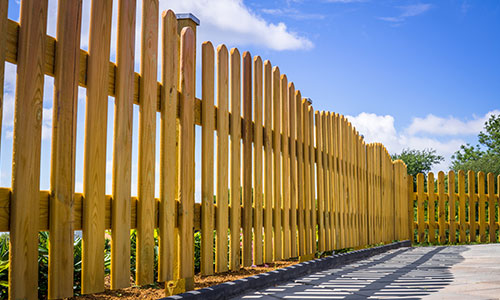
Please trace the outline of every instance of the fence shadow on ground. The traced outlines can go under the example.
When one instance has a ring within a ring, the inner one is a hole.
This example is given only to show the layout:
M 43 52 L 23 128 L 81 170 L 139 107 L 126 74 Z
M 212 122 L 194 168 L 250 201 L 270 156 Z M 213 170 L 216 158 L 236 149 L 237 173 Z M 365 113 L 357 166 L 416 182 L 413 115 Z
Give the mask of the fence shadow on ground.
M 311 275 L 298 279 L 291 283 L 277 286 L 258 292 L 239 297 L 238 299 L 367 299 L 418 299 L 436 292 L 453 282 L 454 277 L 450 270 L 452 266 L 464 260 L 462 253 L 467 250 L 466 246 L 454 246 L 452 247 L 428 247 L 410 248 L 395 250 L 355 263 L 339 268 L 321 271 Z

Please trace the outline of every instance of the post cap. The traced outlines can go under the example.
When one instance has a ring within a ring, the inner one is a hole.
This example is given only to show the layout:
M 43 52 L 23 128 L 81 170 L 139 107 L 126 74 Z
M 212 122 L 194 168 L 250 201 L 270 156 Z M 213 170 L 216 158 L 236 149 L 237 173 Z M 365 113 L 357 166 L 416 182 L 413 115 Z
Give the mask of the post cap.
M 195 16 L 191 13 L 179 13 L 175 15 L 178 20 L 185 19 L 187 19 L 193 21 L 198 27 L 200 24 L 200 20 Z
M 309 103 L 307 104 L 312 105 L 313 102 L 311 98 L 305 98 L 305 100 Z

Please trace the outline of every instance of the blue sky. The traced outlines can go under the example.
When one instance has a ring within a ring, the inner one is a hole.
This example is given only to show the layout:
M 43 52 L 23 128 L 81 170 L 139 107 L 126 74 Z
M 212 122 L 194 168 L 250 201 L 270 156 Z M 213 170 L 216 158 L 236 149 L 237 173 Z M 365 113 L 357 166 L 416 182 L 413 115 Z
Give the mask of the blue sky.
M 205 40 L 212 40 L 215 46 L 220 43 L 259 55 L 277 65 L 304 95 L 313 99 L 315 109 L 333 111 L 346 115 L 369 142 L 383 142 L 392 154 L 406 147 L 420 149 L 431 147 L 446 157 L 446 162 L 434 169 L 447 169 L 451 154 L 463 143 L 476 143 L 477 134 L 490 114 L 500 112 L 500 0 L 473 1 L 457 0 L 430 1 L 396 0 L 283 0 L 257 1 L 225 0 L 160 0 L 160 10 L 171 8 L 176 12 L 192 12 L 202 21 L 198 33 L 198 45 Z M 2 127 L 0 162 L 0 186 L 10 186 L 12 142 L 13 104 L 15 85 L 15 66 L 6 64 L 4 116 Z M 52 109 L 52 79 L 46 76 L 44 107 L 41 189 L 49 189 L 50 161 L 50 132 Z M 109 99 L 107 191 L 111 188 L 111 171 L 113 99 Z M 80 88 L 77 141 L 79 150 L 83 145 L 85 89 Z M 83 0 L 82 48 L 87 50 L 90 0 Z M 57 1 L 49 0 L 48 34 L 55 37 Z M 77 150 L 76 190 L 81 191 L 83 151 Z M 17 21 L 19 17 L 19 5 L 17 1 L 9 1 L 9 18 Z M 137 0 L 137 57 L 140 50 L 139 44 L 141 1 Z M 116 31 L 112 35 L 111 61 L 115 59 Z M 137 160 L 137 142 L 134 138 L 133 166 Z M 116 30 L 116 1 L 114 2 L 113 30 Z M 137 173 L 136 168 L 133 172 L 134 192 Z M 137 136 L 137 121 L 134 125 L 134 137 Z M 138 114 L 136 107 L 134 114 L 136 122 Z

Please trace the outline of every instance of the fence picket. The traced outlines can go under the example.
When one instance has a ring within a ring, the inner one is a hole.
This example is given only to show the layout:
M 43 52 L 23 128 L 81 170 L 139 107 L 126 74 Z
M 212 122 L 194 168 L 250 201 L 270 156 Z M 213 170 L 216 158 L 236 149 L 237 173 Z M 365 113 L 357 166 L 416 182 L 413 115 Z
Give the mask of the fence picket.
M 214 91 L 214 48 L 210 42 L 206 42 L 202 44 L 202 146 L 202 200 L 202 221 L 201 236 L 202 234 L 200 253 L 200 267 L 202 275 L 209 275 L 213 274 L 213 254 L 214 214 L 214 184 L 213 180 L 214 166 L 214 132 L 215 128 Z
M 240 243 L 241 221 L 241 149 L 240 145 L 241 141 L 241 79 L 240 68 L 241 62 L 239 50 L 233 47 L 230 52 L 230 89 L 231 107 L 230 124 L 231 146 L 230 167 L 231 169 L 230 178 L 230 253 L 229 266 L 230 270 L 238 270 L 240 267 Z
M 248 267 L 252 265 L 252 195 L 253 191 L 252 180 L 252 142 L 253 138 L 252 127 L 252 58 L 250 52 L 244 52 L 243 55 L 243 108 L 243 134 L 242 138 L 243 142 L 243 162 L 242 166 L 243 178 L 242 186 L 243 221 L 243 238 L 242 263 L 244 267 Z
M 468 200 L 469 207 L 468 205 L 469 211 L 469 234 L 470 236 L 469 241 L 471 242 L 475 242 L 476 240 L 476 204 L 475 181 L 475 175 L 474 171 L 469 170 L 467 174 L 468 176 Z
M 326 250 L 325 239 L 324 207 L 325 201 L 324 185 L 323 162 L 323 138 L 322 134 L 323 122 L 322 118 L 324 114 L 324 112 L 315 111 L 315 116 L 316 125 L 315 130 L 316 135 L 317 155 L 317 166 L 316 171 L 318 196 L 317 200 L 318 204 L 318 250 L 322 252 Z
M 305 148 L 303 124 L 304 116 L 304 112 L 301 94 L 298 90 L 295 96 L 297 123 L 296 127 L 297 135 L 297 180 L 298 182 L 297 191 L 298 225 L 298 255 L 303 257 L 306 253 L 305 234 L 305 195 L 306 191 L 305 186 L 305 153 L 304 155 Z
M 111 27 L 112 1 L 94 1 L 91 6 L 91 12 L 89 44 L 89 54 L 87 70 L 87 96 L 85 114 L 85 139 L 84 162 L 83 195 L 84 199 L 83 206 L 83 215 L 93 217 L 83 219 L 82 236 L 83 240 L 82 249 L 82 294 L 96 293 L 104 291 L 104 223 L 105 217 L 104 213 L 105 193 L 107 106 L 108 101 L 107 92 L 107 69 L 109 60 Z
M 489 225 L 489 242 L 494 244 L 497 240 L 496 235 L 497 224 L 496 226 L 495 216 L 496 204 L 497 200 L 494 193 L 495 189 L 494 176 L 492 173 L 488 173 L 487 176 L 488 199 L 489 215 L 488 213 Z M 497 180 L 497 184 L 499 183 Z M 498 190 L 500 191 L 500 187 Z
M 225 45 L 222 45 L 217 48 L 217 176 L 216 207 L 216 272 L 224 272 L 228 270 L 228 226 L 229 228 L 228 215 L 229 211 L 228 206 L 229 201 L 228 196 L 228 145 L 229 125 L 228 102 L 228 52 Z
M 177 110 L 179 71 L 179 54 L 178 50 L 179 42 L 179 36 L 177 30 L 177 20 L 173 11 L 169 10 L 162 14 L 162 76 L 161 109 L 160 113 L 161 117 L 160 132 L 160 175 L 159 234 L 159 242 L 158 281 L 168 281 L 174 279 L 174 262 L 177 258 L 175 254 L 176 245 L 177 241 L 175 231 L 175 221 L 176 214 L 175 210 L 178 191 L 178 170 L 177 165 L 178 161 L 177 144 Z
M 485 204 L 486 200 L 485 187 L 485 176 L 484 172 L 478 172 L 478 198 L 479 226 L 479 230 L 480 242 L 482 243 L 486 242 L 486 234 L 485 236 L 486 228 L 486 217 Z
M 434 191 L 435 185 L 434 176 L 433 172 L 429 172 L 427 176 L 427 183 L 428 205 L 428 222 L 429 226 L 428 231 L 428 241 L 431 243 L 435 243 L 435 228 L 436 230 L 435 219 L 436 215 L 435 214 L 435 202 L 436 198 L 435 189 Z
M 289 125 L 290 143 L 290 217 L 290 257 L 298 257 L 297 244 L 297 225 L 298 221 L 297 216 L 297 209 L 298 193 L 297 189 L 298 185 L 297 176 L 297 166 L 298 162 L 296 158 L 297 152 L 296 150 L 297 146 L 296 142 L 297 138 L 296 117 L 296 94 L 294 84 L 290 82 L 288 89 L 288 97 L 290 113 Z
M 440 171 L 438 174 L 438 213 L 439 235 L 439 242 L 442 244 L 446 243 L 445 225 L 446 220 L 445 201 L 445 179 L 444 172 Z
M 455 174 L 452 170 L 448 174 L 448 199 L 449 211 L 448 215 L 449 219 L 449 242 L 451 243 L 455 243 L 456 241 L 456 203 L 455 180 Z
M 262 97 L 263 93 L 262 80 L 262 61 L 260 57 L 256 56 L 253 61 L 254 65 L 254 83 L 253 87 L 254 103 L 254 186 L 254 241 L 253 254 L 254 258 L 253 263 L 255 265 L 259 265 L 263 264 L 263 187 L 262 178 L 263 140 L 262 111 Z
M 49 245 L 49 252 L 48 297 L 51 299 L 69 297 L 73 296 L 73 271 L 74 265 L 68 262 L 73 261 L 73 244 L 74 236 L 72 220 L 74 191 L 76 139 L 76 120 L 78 89 L 78 63 L 80 44 L 81 12 L 82 5 L 80 0 L 70 2 L 60 2 L 58 9 L 58 21 L 56 61 L 54 73 L 54 90 L 52 147 L 51 168 L 51 189 L 49 223 L 51 241 Z M 133 56 L 126 59 L 133 64 Z M 128 224 L 123 224 L 125 229 L 130 225 L 130 220 Z M 130 181 L 125 184 L 129 189 Z M 130 199 L 130 194 L 126 196 Z
M 273 152 L 272 145 L 273 141 L 272 136 L 272 121 L 273 115 L 272 110 L 273 106 L 272 89 L 272 69 L 271 64 L 267 59 L 264 64 L 264 121 L 265 125 L 264 138 L 264 198 L 265 205 L 264 216 L 264 262 L 267 263 L 271 262 L 273 258 L 273 209 L 272 211 L 273 203 L 273 183 L 272 179 L 273 169 L 273 165 L 272 156 Z
M 459 242 L 461 243 L 465 243 L 466 241 L 466 205 L 465 182 L 465 174 L 463 170 L 460 170 L 458 174 L 458 186 L 459 208 Z
M 282 258 L 286 259 L 290 258 L 290 168 L 289 145 L 289 114 L 288 83 L 287 76 L 283 74 L 280 79 L 280 87 L 281 115 L 282 141 L 281 139 L 282 159 L 282 204 L 282 246 L 281 244 L 282 252 Z
M 43 1 L 23 1 L 21 6 L 18 59 L 15 101 L 12 176 L 12 194 L 10 224 L 9 275 L 9 298 L 14 299 L 37 299 L 38 269 L 38 229 L 36 225 L 39 217 L 37 208 L 39 203 L 40 160 L 43 96 L 44 77 L 43 71 L 45 48 L 44 38 L 47 25 L 47 0 Z
M 281 213 L 282 202 L 281 201 L 281 125 L 281 112 L 280 89 L 280 71 L 278 67 L 274 67 L 272 70 L 272 90 L 273 112 L 273 189 L 274 229 L 274 238 L 273 242 L 274 256 L 273 260 L 279 260 L 282 258 Z
M 194 34 L 191 28 L 187 27 L 182 29 L 180 40 L 180 87 L 179 100 L 181 117 L 180 118 L 179 142 L 180 160 L 179 180 L 180 184 L 179 189 L 179 222 L 180 250 L 180 278 L 184 280 L 185 290 L 192 290 L 194 287 L 194 222 L 194 171 L 195 153 L 194 148 L 195 138 L 194 107 L 195 85 L 195 39 Z
M 315 195 L 315 179 L 314 172 L 316 160 L 315 159 L 316 155 L 315 154 L 314 131 L 314 110 L 311 104 L 308 108 L 309 110 L 309 124 L 307 128 L 309 128 L 309 132 L 310 152 L 309 150 L 310 158 L 310 194 L 310 204 L 311 224 L 310 226 L 311 230 L 310 243 L 312 248 L 310 254 L 314 255 L 317 250 L 316 239 L 316 230 L 317 224 L 316 219 L 317 213 L 317 203 Z

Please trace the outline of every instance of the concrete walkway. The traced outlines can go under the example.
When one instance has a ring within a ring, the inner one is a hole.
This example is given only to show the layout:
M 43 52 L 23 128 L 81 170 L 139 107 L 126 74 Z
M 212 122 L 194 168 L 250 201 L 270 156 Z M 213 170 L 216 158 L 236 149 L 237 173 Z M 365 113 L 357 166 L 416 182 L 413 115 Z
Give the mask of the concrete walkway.
M 362 261 L 339 268 L 321 271 L 306 277 L 299 278 L 291 282 L 263 290 L 246 294 L 234 299 L 390 299 L 500 299 L 500 244 L 486 244 L 481 245 L 402 248 L 389 251 Z

